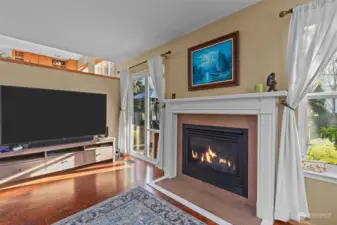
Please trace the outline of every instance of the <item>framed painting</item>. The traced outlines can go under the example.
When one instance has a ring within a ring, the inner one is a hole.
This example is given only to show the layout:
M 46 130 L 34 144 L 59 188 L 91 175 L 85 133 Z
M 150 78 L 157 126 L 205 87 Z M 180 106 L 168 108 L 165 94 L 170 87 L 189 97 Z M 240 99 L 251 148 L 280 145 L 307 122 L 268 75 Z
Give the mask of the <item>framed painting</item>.
M 188 75 L 189 91 L 199 90 L 232 86 L 236 86 L 239 85 L 239 33 L 237 30 L 236 32 L 229 34 L 195 46 L 188 49 Z

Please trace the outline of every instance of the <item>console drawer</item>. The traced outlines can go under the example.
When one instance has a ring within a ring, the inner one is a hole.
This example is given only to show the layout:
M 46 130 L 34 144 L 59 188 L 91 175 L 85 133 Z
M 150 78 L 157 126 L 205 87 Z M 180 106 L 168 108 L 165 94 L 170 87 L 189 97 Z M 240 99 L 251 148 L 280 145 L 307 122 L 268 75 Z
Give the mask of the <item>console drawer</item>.
M 79 153 L 67 154 L 58 157 L 54 157 L 50 159 L 48 159 L 47 168 L 47 173 L 50 173 L 59 171 L 73 168 L 79 166 L 83 165 L 83 153 L 81 152 L 77 152 Z
M 43 158 L 44 159 L 29 160 L 31 161 L 21 162 L 15 163 L 2 166 L 0 166 L 0 180 L 7 178 L 10 180 L 14 180 L 18 178 L 23 178 L 28 177 L 37 176 L 44 173 L 45 167 L 45 159 Z
M 107 146 L 109 147 L 101 147 L 96 149 L 95 152 L 95 156 L 96 162 L 98 162 L 108 160 L 113 158 L 113 150 L 112 146 Z

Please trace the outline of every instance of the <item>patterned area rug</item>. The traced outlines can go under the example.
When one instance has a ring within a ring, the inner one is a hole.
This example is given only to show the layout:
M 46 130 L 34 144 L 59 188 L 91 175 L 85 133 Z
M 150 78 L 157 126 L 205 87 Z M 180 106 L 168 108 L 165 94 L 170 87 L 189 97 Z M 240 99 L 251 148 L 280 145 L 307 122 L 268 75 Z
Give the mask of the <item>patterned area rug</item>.
M 151 193 L 140 187 L 137 187 L 125 193 L 105 201 L 53 224 L 54 225 L 130 225 L 166 225 L 170 224 L 177 225 L 204 225 L 204 223 L 200 221 L 164 200 L 157 197 Z

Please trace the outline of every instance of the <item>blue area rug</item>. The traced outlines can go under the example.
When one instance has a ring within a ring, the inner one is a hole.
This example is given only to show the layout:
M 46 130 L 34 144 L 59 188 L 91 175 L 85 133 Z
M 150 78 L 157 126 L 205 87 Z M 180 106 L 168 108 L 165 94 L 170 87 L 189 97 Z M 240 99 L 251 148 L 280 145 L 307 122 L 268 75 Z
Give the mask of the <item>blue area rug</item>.
M 140 187 L 137 187 L 125 193 L 105 201 L 80 212 L 58 222 L 52 225 L 130 225 L 167 225 L 171 224 L 176 225 L 204 225 L 204 223 L 200 221 L 164 200 L 155 196 L 151 193 Z

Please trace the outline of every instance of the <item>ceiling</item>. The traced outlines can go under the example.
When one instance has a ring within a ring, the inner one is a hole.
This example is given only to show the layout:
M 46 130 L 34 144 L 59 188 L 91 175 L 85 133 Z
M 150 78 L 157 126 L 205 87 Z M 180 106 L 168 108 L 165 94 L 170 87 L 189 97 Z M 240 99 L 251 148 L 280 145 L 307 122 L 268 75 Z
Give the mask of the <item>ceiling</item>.
M 60 0 L 56 1 L 42 0 L 1 0 L 0 13 L 0 34 L 80 54 L 104 59 L 116 62 L 123 62 L 142 53 L 199 28 L 261 0 L 94 0 Z
M 66 59 L 64 60 L 72 59 L 76 60 L 81 59 L 82 55 L 54 48 L 25 41 L 1 35 L 0 36 L 0 52 L 5 52 L 11 54 L 11 53 L 13 49 L 36 53 L 37 54 L 49 56 L 55 58 Z

